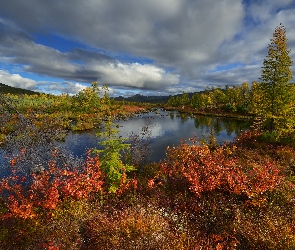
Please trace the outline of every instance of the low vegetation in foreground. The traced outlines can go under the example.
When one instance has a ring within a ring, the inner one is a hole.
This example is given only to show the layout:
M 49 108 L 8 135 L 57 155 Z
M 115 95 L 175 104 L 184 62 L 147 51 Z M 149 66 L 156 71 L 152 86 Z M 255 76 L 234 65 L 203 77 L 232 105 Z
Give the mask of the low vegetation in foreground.
M 294 209 L 295 205 L 295 150 L 289 146 L 275 145 L 260 141 L 262 135 L 257 132 L 245 132 L 232 143 L 222 146 L 216 145 L 213 141 L 200 145 L 193 138 L 190 144 L 184 142 L 176 147 L 168 148 L 166 158 L 163 162 L 146 165 L 144 169 L 126 172 L 124 168 L 109 172 L 100 171 L 104 166 L 97 155 L 88 151 L 85 160 L 76 162 L 72 159 L 65 159 L 65 155 L 57 149 L 53 149 L 44 168 L 29 172 L 21 171 L 20 166 L 30 161 L 25 148 L 10 158 L 11 174 L 1 180 L 0 189 L 2 195 L 0 209 L 1 218 L 0 229 L 0 244 L 2 249 L 295 249 Z M 118 181 L 111 178 L 115 172 L 120 175 Z

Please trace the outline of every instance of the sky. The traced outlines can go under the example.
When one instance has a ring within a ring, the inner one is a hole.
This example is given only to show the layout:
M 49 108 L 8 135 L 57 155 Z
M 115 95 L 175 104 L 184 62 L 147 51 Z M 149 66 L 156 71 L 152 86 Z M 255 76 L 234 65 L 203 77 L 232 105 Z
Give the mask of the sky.
M 95 81 L 101 86 L 107 83 L 111 96 L 130 96 L 136 94 L 153 96 L 158 95 L 172 95 L 183 92 L 197 92 L 209 87 L 241 85 L 244 81 L 250 84 L 255 80 L 259 80 L 262 64 L 268 53 L 268 45 L 276 27 L 282 23 L 286 28 L 291 58 L 295 59 L 295 0 L 91 0 L 0 0 L 0 82 L 7 85 L 45 93 L 74 95 Z M 295 72 L 294 64 L 291 69 Z

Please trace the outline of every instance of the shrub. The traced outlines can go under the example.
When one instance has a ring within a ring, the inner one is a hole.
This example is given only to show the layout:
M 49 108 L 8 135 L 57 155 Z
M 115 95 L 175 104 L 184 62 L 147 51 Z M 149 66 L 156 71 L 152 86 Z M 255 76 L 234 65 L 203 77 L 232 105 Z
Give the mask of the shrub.
M 174 222 L 177 227 L 185 228 L 190 240 L 193 241 L 193 232 L 202 236 L 203 240 L 207 239 L 210 247 L 224 249 L 262 249 L 271 248 L 275 249 L 290 248 L 294 245 L 293 227 L 294 219 L 288 214 L 292 209 L 294 184 L 285 176 L 287 172 L 281 164 L 288 164 L 286 157 L 294 154 L 292 150 L 286 152 L 280 148 L 269 146 L 270 152 L 263 157 L 264 151 L 245 147 L 241 149 L 238 145 L 247 143 L 246 135 L 256 137 L 248 132 L 237 139 L 237 144 L 226 145 L 212 148 L 206 145 L 200 146 L 194 142 L 190 145 L 184 142 L 177 147 L 169 148 L 167 152 L 167 158 L 161 165 L 161 170 L 157 177 L 150 181 L 150 186 L 165 191 L 162 202 L 166 210 L 173 211 L 177 218 Z M 259 216 L 265 216 L 263 221 L 259 220 Z M 161 179 L 161 187 L 158 183 L 156 179 Z M 286 223 L 284 227 L 279 227 L 274 225 L 282 225 Z M 283 233 L 287 236 L 284 241 Z M 273 228 L 267 231 L 268 226 Z M 262 231 L 258 232 L 261 225 Z
M 15 166 L 18 161 L 21 161 L 22 157 L 25 153 L 23 150 L 21 153 L 10 160 L 11 168 L 11 175 L 1 180 L 0 185 L 0 192 L 5 199 L 10 216 L 23 218 L 23 219 L 35 217 L 41 211 L 50 213 L 60 205 L 63 200 L 69 197 L 77 200 L 82 199 L 89 198 L 94 194 L 98 193 L 102 190 L 103 180 L 102 174 L 100 170 L 100 164 L 97 156 L 91 156 L 89 150 L 88 153 L 87 158 L 81 169 L 70 169 L 65 166 L 63 168 L 57 167 L 54 158 L 57 152 L 53 151 L 53 159 L 49 161 L 48 168 L 35 173 L 31 173 L 28 177 L 24 176 L 23 172 L 18 172 Z

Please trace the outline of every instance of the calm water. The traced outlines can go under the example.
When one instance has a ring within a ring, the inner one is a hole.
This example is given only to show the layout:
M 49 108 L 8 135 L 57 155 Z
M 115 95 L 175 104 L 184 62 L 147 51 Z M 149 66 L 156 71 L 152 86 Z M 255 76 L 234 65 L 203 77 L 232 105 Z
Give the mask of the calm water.
M 119 127 L 119 135 L 127 139 L 132 133 L 140 134 L 144 126 L 148 125 L 150 132 L 151 155 L 150 159 L 152 162 L 162 160 L 165 158 L 165 151 L 167 146 L 179 145 L 182 139 L 187 140 L 195 135 L 200 139 L 207 137 L 212 129 L 214 130 L 214 134 L 218 142 L 222 143 L 226 141 L 232 141 L 236 135 L 250 127 L 250 121 L 202 116 L 194 117 L 176 112 L 168 112 L 160 110 L 157 111 L 139 115 L 128 120 L 122 121 L 116 121 L 116 123 Z M 68 135 L 63 145 L 77 156 L 82 156 L 85 152 L 87 148 L 98 148 L 99 144 L 98 143 L 99 139 L 96 135 L 99 130 L 95 130 L 80 132 L 73 132 Z

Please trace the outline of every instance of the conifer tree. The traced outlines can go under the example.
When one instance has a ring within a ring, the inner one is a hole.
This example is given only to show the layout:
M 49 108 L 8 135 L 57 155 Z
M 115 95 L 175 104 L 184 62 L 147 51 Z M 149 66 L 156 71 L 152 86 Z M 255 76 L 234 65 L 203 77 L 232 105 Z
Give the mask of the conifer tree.
M 136 169 L 133 166 L 128 164 L 124 164 L 122 159 L 125 152 L 126 155 L 130 148 L 130 144 L 124 142 L 128 139 L 119 137 L 117 135 L 119 131 L 113 127 L 116 127 L 109 116 L 105 124 L 105 130 L 102 132 L 98 132 L 100 133 L 96 134 L 104 139 L 99 143 L 104 149 L 94 149 L 93 152 L 100 155 L 100 164 L 101 169 L 105 176 L 106 183 L 108 187 L 110 193 L 114 193 L 117 191 L 121 184 L 126 184 L 127 178 L 125 180 L 124 177 L 128 172 L 130 172 Z
M 295 122 L 294 115 L 294 98 L 293 87 L 290 81 L 292 78 L 292 74 L 291 67 L 293 62 L 290 57 L 290 50 L 287 45 L 286 29 L 281 23 L 275 30 L 271 42 L 268 46 L 268 54 L 263 63 L 260 86 L 261 94 L 262 95 L 258 106 L 258 113 L 263 119 L 264 125 L 269 131 L 284 132 L 293 130 Z

